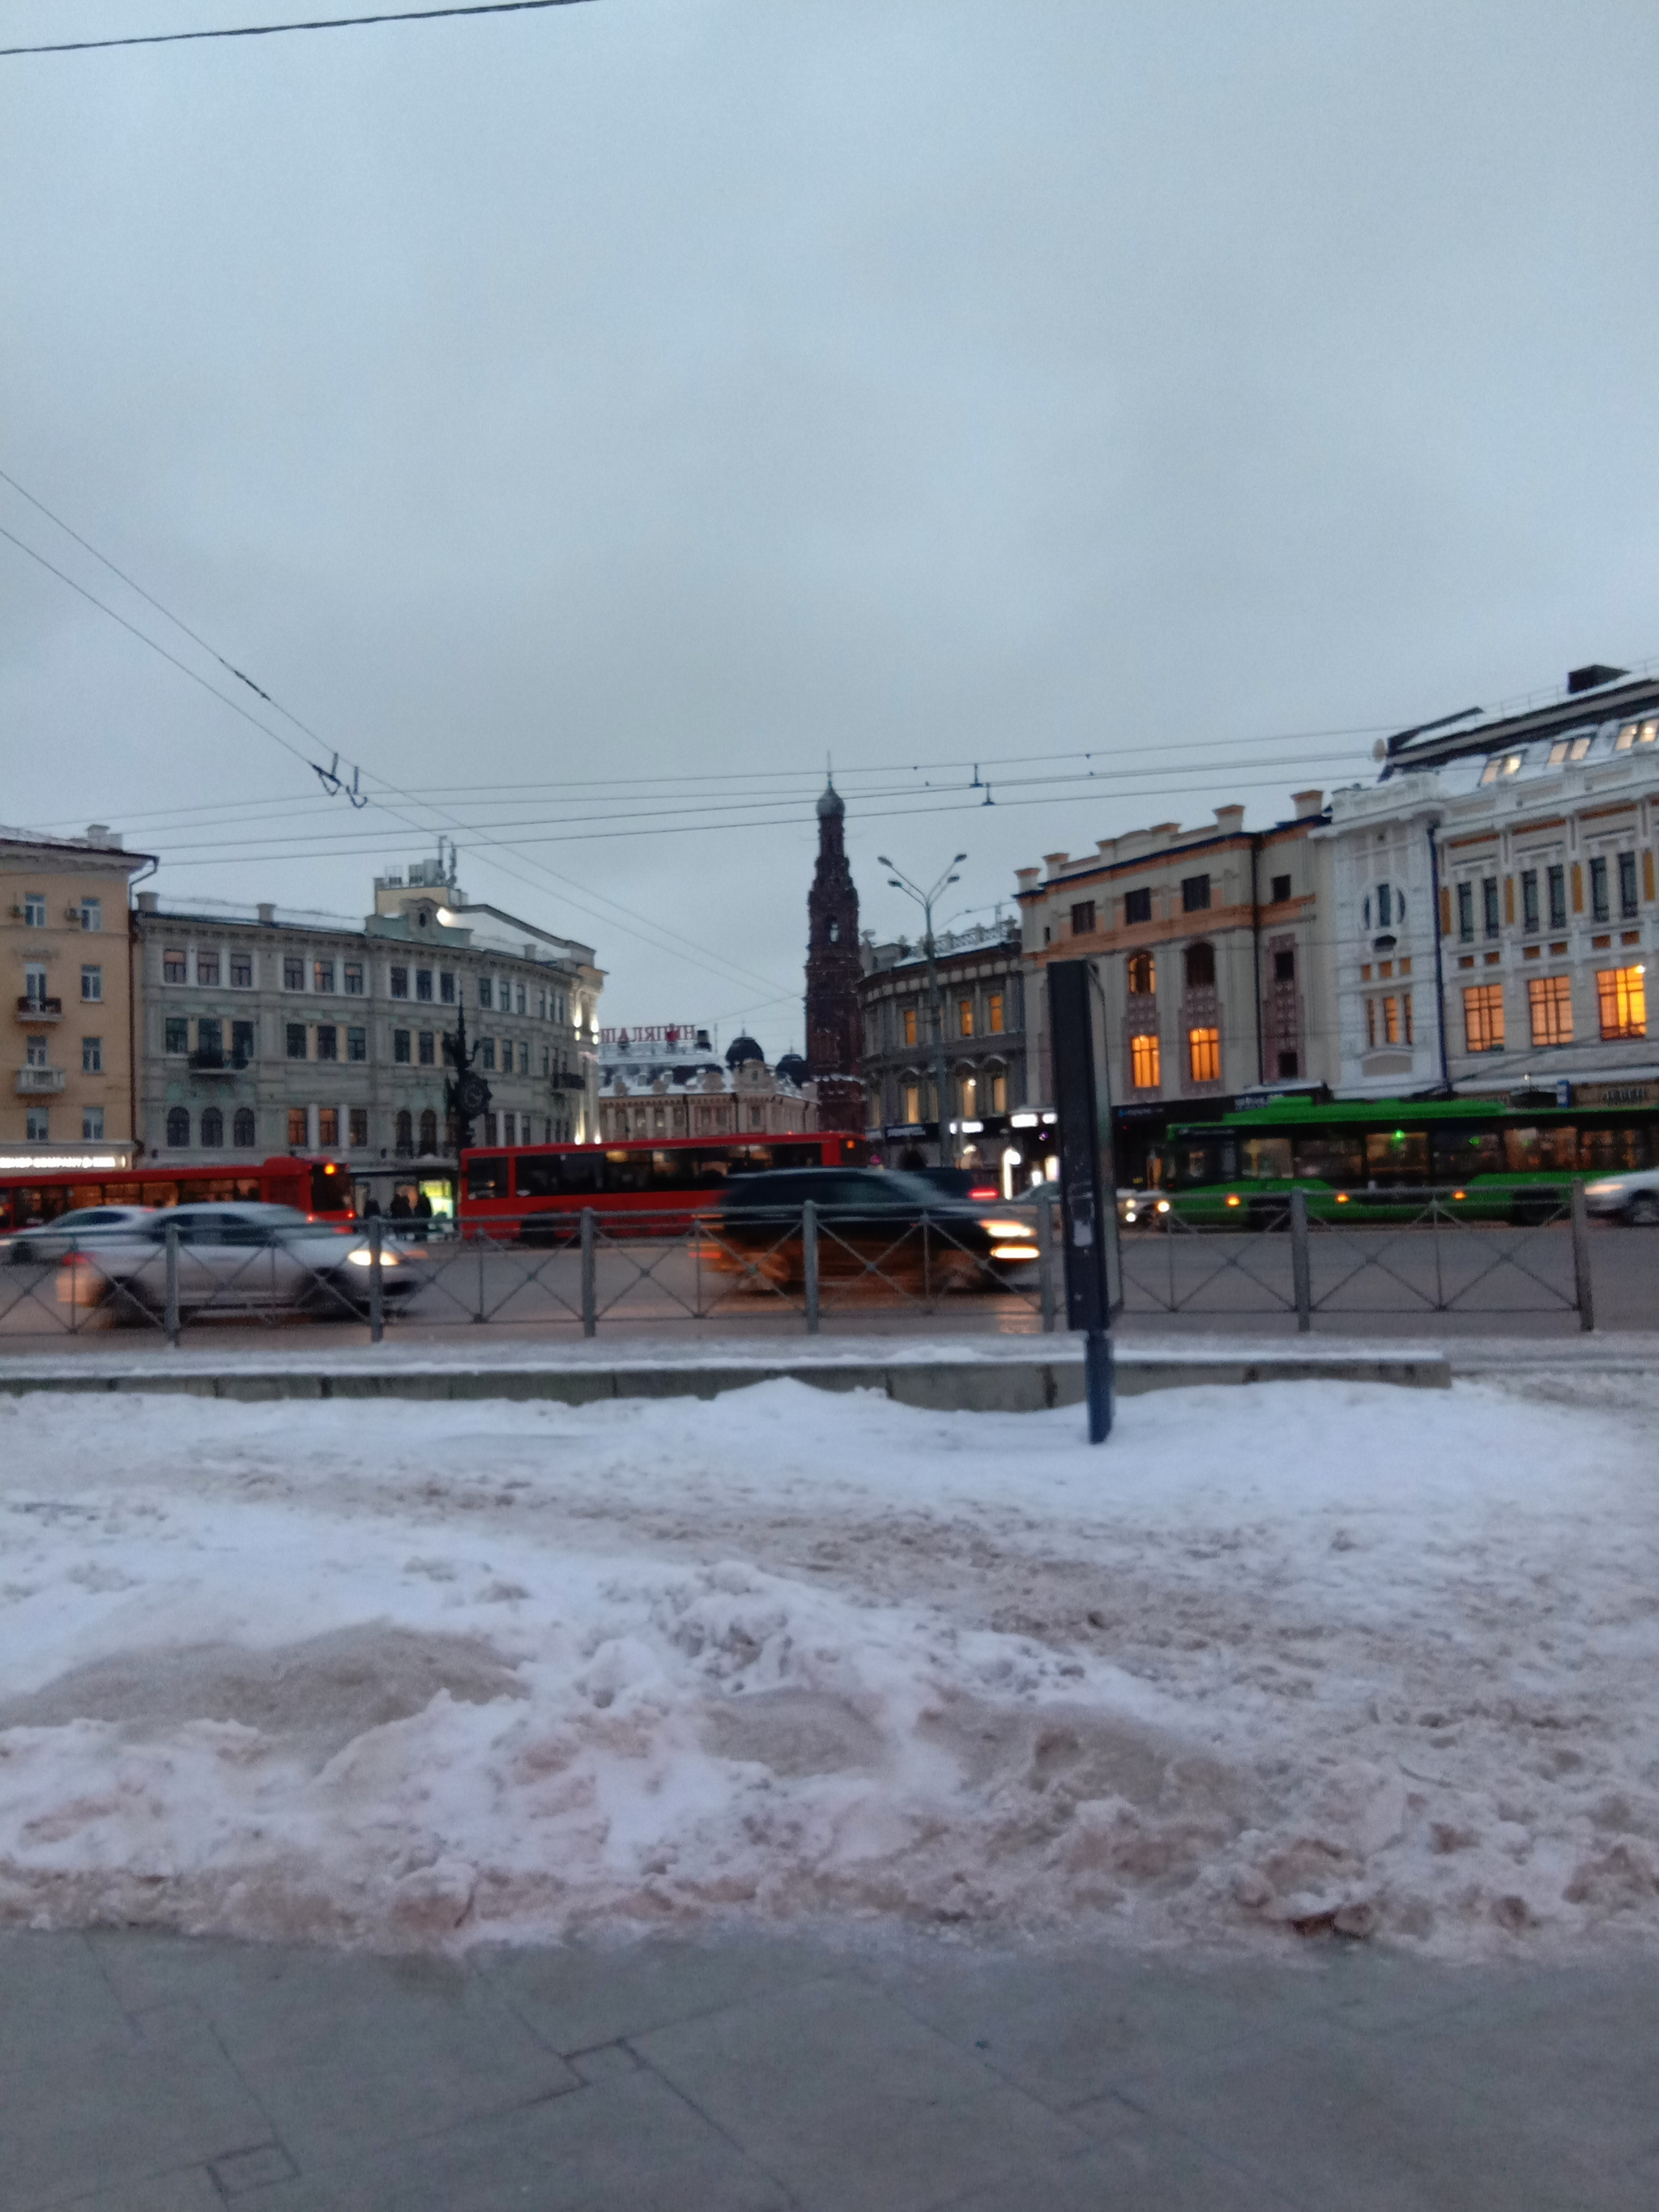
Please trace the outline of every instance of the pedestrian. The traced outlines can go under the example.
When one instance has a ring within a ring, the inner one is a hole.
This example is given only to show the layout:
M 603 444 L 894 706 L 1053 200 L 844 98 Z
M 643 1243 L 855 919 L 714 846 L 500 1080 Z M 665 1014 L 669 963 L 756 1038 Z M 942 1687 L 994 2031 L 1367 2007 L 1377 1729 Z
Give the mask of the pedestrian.
M 412 1211 L 416 1225 L 413 1232 L 416 1241 L 424 1243 L 428 1239 L 429 1232 L 428 1225 L 433 1218 L 433 1209 L 430 1199 L 423 1189 L 417 1195 Z
M 402 1224 L 410 1218 L 411 1209 L 409 1199 L 405 1191 L 400 1187 L 394 1194 L 389 1207 L 389 1218 L 394 1224 Z M 395 1228 L 393 1234 L 399 1233 Z
M 364 1204 L 362 1218 L 365 1220 L 380 1218 L 382 1212 L 378 1198 L 371 1193 Z

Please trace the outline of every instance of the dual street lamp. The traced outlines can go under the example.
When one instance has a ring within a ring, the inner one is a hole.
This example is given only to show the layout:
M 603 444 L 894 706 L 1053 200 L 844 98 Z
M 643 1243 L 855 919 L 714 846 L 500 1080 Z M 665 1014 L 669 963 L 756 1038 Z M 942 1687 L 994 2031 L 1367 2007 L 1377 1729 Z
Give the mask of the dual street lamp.
M 933 916 L 933 903 L 945 889 L 960 879 L 954 871 L 968 855 L 959 852 L 937 882 L 926 891 L 901 873 L 889 857 L 878 855 L 878 862 L 893 871 L 889 883 L 911 896 L 923 909 L 925 930 L 922 947 L 927 959 L 929 1012 L 933 1032 L 935 1099 L 940 1165 L 955 1165 L 957 1146 L 947 1110 L 946 1080 L 943 1014 L 937 968 Z

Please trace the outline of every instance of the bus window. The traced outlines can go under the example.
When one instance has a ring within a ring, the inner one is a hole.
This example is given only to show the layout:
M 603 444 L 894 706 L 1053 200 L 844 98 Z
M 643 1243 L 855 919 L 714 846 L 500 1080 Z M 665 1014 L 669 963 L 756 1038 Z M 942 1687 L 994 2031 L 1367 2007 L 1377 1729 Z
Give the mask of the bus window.
M 1433 1161 L 1436 1181 L 1457 1184 L 1480 1175 L 1500 1172 L 1504 1165 L 1503 1138 L 1496 1129 L 1474 1129 L 1455 1125 L 1438 1125 L 1433 1132 Z
M 1532 1127 L 1504 1130 L 1505 1164 L 1511 1173 L 1529 1172 L 1571 1171 L 1577 1167 L 1577 1131 L 1570 1125 L 1545 1128 Z
M 69 1194 L 69 1210 L 79 1211 L 100 1206 L 105 1202 L 104 1186 L 100 1183 L 83 1183 L 72 1186 Z
M 1291 1139 L 1287 1137 L 1246 1138 L 1242 1144 L 1242 1178 L 1247 1180 L 1289 1179 L 1292 1173 Z
M 520 1158 L 515 1164 L 515 1192 L 520 1198 L 548 1198 L 563 1195 L 598 1195 L 603 1188 L 603 1159 L 596 1151 L 584 1151 L 568 1154 L 538 1154 Z
M 781 1144 L 773 1147 L 774 1165 L 781 1168 L 811 1168 L 824 1164 L 819 1143 L 804 1144 Z M 862 1164 L 851 1158 L 844 1145 L 842 1164 Z M 847 1140 L 848 1146 L 854 1140 Z
M 1328 1133 L 1298 1134 L 1294 1144 L 1295 1176 L 1299 1179 L 1319 1180 L 1338 1188 L 1357 1186 L 1362 1179 L 1363 1149 L 1358 1138 Z
M 506 1199 L 509 1194 L 509 1158 L 504 1155 L 471 1158 L 467 1163 L 468 1195 L 473 1199 Z
M 1191 1188 L 1228 1180 L 1237 1172 L 1237 1155 L 1234 1145 L 1220 1137 L 1201 1139 L 1187 1136 L 1176 1139 L 1170 1146 L 1166 1155 L 1171 1188 Z
M 610 1194 L 643 1193 L 651 1188 L 653 1155 L 644 1152 L 635 1152 L 616 1148 L 605 1153 L 605 1190 Z
M 732 1176 L 768 1171 L 775 1164 L 773 1148 L 764 1145 L 745 1145 L 731 1146 L 728 1155 L 728 1174 Z M 814 1147 L 808 1164 L 817 1164 L 821 1156 Z
M 1636 1171 L 1648 1165 L 1645 1132 L 1638 1126 L 1627 1126 L 1611 1128 L 1585 1128 L 1579 1131 L 1580 1165 L 1589 1172 Z
M 179 1184 L 173 1181 L 147 1181 L 143 1184 L 137 1202 L 148 1207 L 170 1207 L 179 1203 Z
M 1368 1133 L 1364 1139 L 1366 1178 L 1368 1182 L 1419 1187 L 1427 1183 L 1429 1177 L 1429 1138 L 1426 1131 L 1385 1131 Z

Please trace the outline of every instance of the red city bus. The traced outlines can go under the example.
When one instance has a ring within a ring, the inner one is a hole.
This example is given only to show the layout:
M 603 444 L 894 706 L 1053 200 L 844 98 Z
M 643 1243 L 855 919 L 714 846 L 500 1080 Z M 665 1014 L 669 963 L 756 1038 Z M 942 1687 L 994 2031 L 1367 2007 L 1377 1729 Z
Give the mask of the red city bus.
M 64 1213 L 103 1205 L 167 1207 L 185 1202 L 257 1201 L 289 1205 L 319 1220 L 348 1222 L 355 1218 L 351 1175 L 342 1163 L 286 1155 L 243 1167 L 148 1163 L 124 1168 L 9 1170 L 0 1175 L 0 1235 L 50 1222 Z
M 623 1216 L 637 1215 L 637 1235 L 677 1234 L 714 1206 L 730 1179 L 772 1169 L 869 1164 L 872 1148 L 866 1140 L 847 1134 L 812 1133 L 763 1139 L 670 1138 L 623 1139 L 603 1145 L 562 1144 L 469 1150 L 462 1155 L 459 1208 L 462 1237 L 487 1234 L 500 1241 L 557 1241 L 577 1233 L 577 1218 L 586 1207 L 605 1216 L 607 1234 L 629 1233 Z

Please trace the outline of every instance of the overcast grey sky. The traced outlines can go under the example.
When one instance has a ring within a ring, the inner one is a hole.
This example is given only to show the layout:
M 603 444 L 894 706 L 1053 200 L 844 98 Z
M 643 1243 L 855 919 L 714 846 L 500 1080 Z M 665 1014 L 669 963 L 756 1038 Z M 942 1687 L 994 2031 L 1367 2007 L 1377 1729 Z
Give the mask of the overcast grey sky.
M 702 1018 L 796 1045 L 813 797 L 827 754 L 852 793 L 848 837 L 868 927 L 909 925 L 876 853 L 921 876 L 965 846 L 962 905 L 988 908 L 1041 854 L 1237 798 L 1272 820 L 1291 789 L 1364 775 L 1376 730 L 1556 684 L 1571 664 L 1657 654 L 1659 222 L 1649 120 L 1659 84 L 1659 13 L 1647 1 L 1122 5 L 1085 0 L 602 0 L 517 17 L 0 63 L 0 463 L 306 722 L 428 830 L 459 817 L 465 885 L 597 945 L 611 1022 Z M 307 769 L 0 539 L 0 818 L 70 828 L 106 819 L 166 856 L 161 890 L 364 911 L 374 872 L 432 848 L 430 833 L 322 799 Z M 306 15 L 282 0 L 0 0 L 2 41 Z M 269 720 L 267 710 L 1 483 L 0 522 Z M 1033 784 L 1085 763 L 1017 760 L 1091 751 L 1097 786 Z M 635 810 L 667 794 L 711 812 L 646 823 Z

